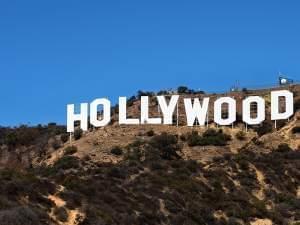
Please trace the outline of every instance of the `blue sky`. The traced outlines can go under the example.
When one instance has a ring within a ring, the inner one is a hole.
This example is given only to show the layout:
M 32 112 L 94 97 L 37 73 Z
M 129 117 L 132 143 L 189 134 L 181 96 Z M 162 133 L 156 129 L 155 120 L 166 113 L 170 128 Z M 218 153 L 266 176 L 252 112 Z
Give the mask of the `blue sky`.
M 283 1 L 274 0 L 270 1 L 253 0 L 249 1 L 217 0 L 207 1 L 130 1 L 62 1 L 0 0 L 0 70 L 1 84 L 0 95 L 1 99 L 0 118 L 0 125 L 11 126 L 22 124 L 32 124 L 55 122 L 66 124 L 66 104 L 73 103 L 88 102 L 98 97 L 108 97 L 115 102 L 118 96 L 130 96 L 138 90 L 157 90 L 185 85 L 195 89 L 199 88 L 210 92 L 227 90 L 230 86 L 238 81 L 241 86 L 262 86 L 275 83 L 279 70 L 295 80 L 300 80 L 300 4 L 299 0 Z

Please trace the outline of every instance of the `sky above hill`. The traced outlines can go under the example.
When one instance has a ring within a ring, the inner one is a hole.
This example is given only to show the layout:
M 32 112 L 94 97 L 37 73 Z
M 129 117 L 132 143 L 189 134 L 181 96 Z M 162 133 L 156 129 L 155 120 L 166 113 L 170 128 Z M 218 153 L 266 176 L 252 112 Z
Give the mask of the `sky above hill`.
M 180 85 L 186 85 L 191 88 L 214 92 L 226 91 L 236 83 L 243 87 L 263 87 L 277 83 L 278 72 L 281 72 L 296 80 L 300 80 L 300 2 L 296 0 L 288 1 L 269 0 L 235 1 L 231 0 L 195 1 L 130 1 L 61 1 L 1 0 L 0 5 L 0 69 L 1 85 L 0 94 L 1 100 L 0 125 L 8 126 L 54 122 L 66 124 L 66 104 L 71 103 L 89 102 L 98 97 L 108 97 L 115 103 L 118 96 L 131 96 L 138 90 L 156 90 L 174 88 Z

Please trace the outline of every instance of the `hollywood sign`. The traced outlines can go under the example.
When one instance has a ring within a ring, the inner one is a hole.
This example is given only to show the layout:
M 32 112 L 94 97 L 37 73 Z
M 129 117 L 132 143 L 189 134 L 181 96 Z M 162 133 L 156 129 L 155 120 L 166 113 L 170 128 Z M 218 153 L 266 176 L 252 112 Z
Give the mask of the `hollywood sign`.
M 159 124 L 172 125 L 173 121 L 173 116 L 176 106 L 178 106 L 179 95 L 172 95 L 169 101 L 166 100 L 165 96 L 156 96 L 162 117 L 149 118 L 149 96 L 141 96 L 140 103 L 140 118 L 127 118 L 127 97 L 119 97 L 119 124 L 131 125 L 148 124 Z M 86 103 L 80 103 L 80 113 L 75 113 L 75 104 L 67 104 L 67 132 L 74 132 L 74 121 L 80 121 L 81 129 L 85 131 L 88 129 L 88 121 L 95 127 L 103 127 L 109 124 L 111 120 L 111 102 L 105 98 L 94 99 L 90 104 Z M 293 93 L 287 90 L 271 91 L 271 120 L 278 120 L 287 119 L 294 114 Z M 200 103 L 200 98 L 184 98 L 184 105 L 188 127 L 195 125 L 195 120 L 197 119 L 200 126 L 205 126 L 206 121 L 208 124 L 208 109 L 210 98 L 205 96 Z M 259 96 L 249 96 L 242 101 L 242 119 L 246 124 L 253 125 L 262 123 L 265 119 L 265 100 Z M 214 103 L 214 122 L 219 125 L 232 125 L 236 120 L 236 100 L 231 97 L 219 97 Z M 279 108 L 279 102 L 280 98 L 285 98 L 285 109 L 283 113 Z M 257 105 L 256 110 L 256 116 L 252 117 L 250 108 L 253 103 Z M 226 118 L 223 118 L 222 113 L 222 107 L 225 103 L 227 106 L 227 114 Z M 98 116 L 98 110 L 101 105 L 103 111 L 101 119 Z

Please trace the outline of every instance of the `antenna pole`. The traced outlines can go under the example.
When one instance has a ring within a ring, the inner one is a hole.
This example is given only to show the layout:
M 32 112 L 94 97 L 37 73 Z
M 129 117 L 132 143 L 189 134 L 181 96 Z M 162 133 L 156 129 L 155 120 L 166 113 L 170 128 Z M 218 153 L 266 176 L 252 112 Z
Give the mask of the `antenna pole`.
M 72 132 L 68 133 L 71 135 L 69 137 L 70 145 L 72 145 Z
M 207 110 L 206 121 L 206 125 L 207 129 L 209 125 L 209 119 L 208 121 L 209 115 L 208 117 L 209 110 Z
M 178 127 L 179 121 L 178 122 L 179 117 L 178 112 L 178 103 L 177 101 L 176 107 L 176 111 L 177 119 L 176 124 L 177 122 L 176 126 Z
M 159 116 L 160 114 L 160 107 L 158 103 L 157 102 L 158 112 Z

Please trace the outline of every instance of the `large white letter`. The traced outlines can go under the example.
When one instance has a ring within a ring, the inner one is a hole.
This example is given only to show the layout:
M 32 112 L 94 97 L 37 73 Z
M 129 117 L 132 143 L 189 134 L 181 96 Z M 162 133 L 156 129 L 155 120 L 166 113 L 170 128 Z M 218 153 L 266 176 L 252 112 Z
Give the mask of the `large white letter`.
M 263 98 L 256 96 L 252 96 L 250 97 L 249 97 L 244 100 L 243 101 L 243 121 L 250 125 L 259 124 L 265 120 L 265 102 Z M 251 103 L 256 103 L 257 105 L 257 114 L 256 118 L 252 118 L 251 115 Z
M 111 106 L 110 101 L 106 99 L 102 98 L 103 99 L 95 99 L 90 105 L 90 122 L 93 126 L 98 127 L 104 126 L 108 124 L 110 121 L 111 112 L 110 114 Z M 103 116 L 102 120 L 99 121 L 98 118 L 98 107 L 99 105 L 103 105 Z
M 222 125 L 229 125 L 233 123 L 236 119 L 236 102 L 233 98 L 229 97 L 222 97 L 218 99 L 217 99 L 214 104 L 214 120 L 217 124 Z M 228 105 L 228 118 L 224 119 L 222 117 L 222 105 L 225 103 L 229 104 Z
M 127 115 L 126 111 L 127 105 L 127 101 L 126 97 L 119 97 L 119 124 L 128 124 L 132 125 L 135 124 L 139 124 L 139 119 L 128 119 L 126 113 Z
M 280 90 L 282 91 L 272 91 L 271 94 L 271 120 L 275 120 L 286 119 L 293 115 L 294 112 L 293 93 L 289 91 L 285 90 Z M 284 97 L 285 99 L 285 111 L 284 113 L 280 113 L 279 110 L 279 97 Z
M 87 131 L 88 125 L 88 103 L 81 103 L 80 108 L 80 114 L 75 114 L 74 109 L 74 104 L 68 104 L 67 107 L 67 132 L 74 132 L 74 122 L 76 121 L 80 121 L 80 125 L 82 130 L 85 131 Z
M 157 96 L 158 103 L 163 115 L 163 118 L 164 124 L 172 124 L 173 120 L 173 114 L 177 103 L 179 98 L 179 95 L 172 95 L 170 100 L 168 105 L 165 98 L 165 96 Z
M 198 119 L 199 123 L 201 126 L 205 125 L 206 114 L 207 114 L 209 102 L 209 98 L 204 98 L 203 100 L 202 107 L 199 100 L 199 98 L 195 98 L 194 100 L 194 104 L 192 104 L 192 102 L 190 98 L 185 98 L 184 101 L 185 108 L 187 120 L 187 125 L 189 126 L 193 126 L 196 118 Z
M 149 118 L 149 105 L 148 100 L 149 102 L 148 98 L 149 100 L 148 96 L 141 96 L 141 124 L 161 124 L 161 118 Z

